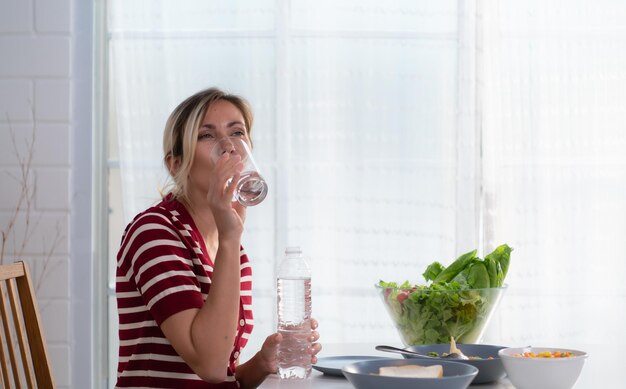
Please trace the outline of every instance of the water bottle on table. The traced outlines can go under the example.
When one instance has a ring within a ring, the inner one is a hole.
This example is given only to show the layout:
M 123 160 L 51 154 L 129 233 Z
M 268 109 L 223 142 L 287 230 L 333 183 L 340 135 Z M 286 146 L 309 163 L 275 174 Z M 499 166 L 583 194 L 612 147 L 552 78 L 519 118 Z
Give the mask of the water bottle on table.
M 279 267 L 277 280 L 278 330 L 283 339 L 279 347 L 277 355 L 278 361 L 278 373 L 281 379 L 300 379 L 307 378 L 311 371 L 311 356 L 309 352 L 311 345 L 309 338 L 311 334 L 311 273 L 299 247 L 288 247 L 285 251 L 285 256 Z

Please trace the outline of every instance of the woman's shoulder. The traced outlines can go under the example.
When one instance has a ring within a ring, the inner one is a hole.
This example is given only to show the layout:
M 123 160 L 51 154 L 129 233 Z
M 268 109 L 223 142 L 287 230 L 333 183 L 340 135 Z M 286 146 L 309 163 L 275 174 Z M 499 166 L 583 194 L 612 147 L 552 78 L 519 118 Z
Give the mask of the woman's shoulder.
M 171 211 L 164 207 L 158 204 L 148 208 L 142 212 L 136 215 L 133 219 L 128 225 L 127 229 L 147 224 L 163 224 L 167 225 L 172 224 L 174 215 L 172 215 Z
M 152 206 L 137 214 L 130 223 L 126 226 L 122 239 L 126 236 L 139 229 L 144 230 L 150 228 L 165 228 L 175 230 L 180 229 L 182 213 L 185 208 L 178 201 L 170 197 L 165 197 L 162 201 Z
M 145 210 L 137 214 L 129 224 L 130 225 L 137 223 L 145 223 L 146 221 L 153 222 L 161 220 L 163 223 L 170 224 L 174 224 L 186 216 L 187 212 L 183 204 L 170 195 L 168 195 L 161 200 L 160 202 L 149 207 Z

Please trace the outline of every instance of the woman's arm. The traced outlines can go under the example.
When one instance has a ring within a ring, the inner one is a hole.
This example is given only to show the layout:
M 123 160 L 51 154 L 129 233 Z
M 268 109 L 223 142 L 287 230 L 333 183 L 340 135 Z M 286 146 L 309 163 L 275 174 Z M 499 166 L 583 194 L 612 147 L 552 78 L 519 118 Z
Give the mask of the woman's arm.
M 210 179 L 209 188 L 206 198 L 218 231 L 218 249 L 216 255 L 210 289 L 204 305 L 199 309 L 191 309 L 179 312 L 166 319 L 161 325 L 161 329 L 176 351 L 198 376 L 207 382 L 218 383 L 225 380 L 230 356 L 233 349 L 239 313 L 240 293 L 240 241 L 243 230 L 243 221 L 239 207 L 233 208 L 232 199 L 234 188 L 238 180 L 242 165 L 240 157 L 224 154 L 217 163 L 216 170 Z
M 161 329 L 176 351 L 198 376 L 207 382 L 216 383 L 222 382 L 226 377 L 229 360 L 233 348 L 239 311 L 240 272 L 239 261 L 239 241 L 234 242 L 220 242 L 215 261 L 211 287 L 205 303 L 200 309 L 189 309 L 175 314 L 166 319 L 161 325 Z

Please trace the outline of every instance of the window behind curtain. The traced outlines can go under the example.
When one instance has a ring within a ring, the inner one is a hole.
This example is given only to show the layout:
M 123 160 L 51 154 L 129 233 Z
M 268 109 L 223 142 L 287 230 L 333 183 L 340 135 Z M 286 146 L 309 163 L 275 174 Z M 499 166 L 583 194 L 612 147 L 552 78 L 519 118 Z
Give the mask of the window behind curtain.
M 425 266 L 436 259 L 447 265 L 457 255 L 478 247 L 480 255 L 505 242 L 514 247 L 508 290 L 485 340 L 504 344 L 600 342 L 608 330 L 624 345 L 626 340 L 613 326 L 625 318 L 625 290 L 617 278 L 624 273 L 625 160 L 621 152 L 626 141 L 624 29 L 625 5 L 607 0 L 585 9 L 582 2 L 557 3 L 498 1 L 381 2 L 377 1 L 233 1 L 218 3 L 197 0 L 169 1 L 107 1 L 109 64 L 109 133 L 110 253 L 112 271 L 122 229 L 135 214 L 158 200 L 165 173 L 162 165 L 161 136 L 166 117 L 181 100 L 202 88 L 215 85 L 248 98 L 256 115 L 253 131 L 255 157 L 271 188 L 265 203 L 249 209 L 243 242 L 253 263 L 255 330 L 242 358 L 247 360 L 275 327 L 275 267 L 286 245 L 300 245 L 309 257 L 313 273 L 313 307 L 325 342 L 400 342 L 372 286 L 380 279 L 419 282 Z M 115 301 L 111 298 L 111 377 L 115 377 L 117 358 Z M 589 312 L 597 317 L 608 311 L 609 324 L 599 327 Z M 567 327 L 558 323 L 565 316 Z
M 300 245 L 309 258 L 313 273 L 314 316 L 320 321 L 325 342 L 360 341 L 373 339 L 391 343 L 398 339 L 373 286 L 380 279 L 418 281 L 427 262 L 452 259 L 457 251 L 457 137 L 458 15 L 456 1 L 418 4 L 409 1 L 383 7 L 377 2 L 348 1 L 230 2 L 218 5 L 201 1 L 108 1 L 108 16 L 110 137 L 112 148 L 110 159 L 110 258 L 113 263 L 123 226 L 137 213 L 160 198 L 157 190 L 164 180 L 161 151 L 162 130 L 167 116 L 180 101 L 201 88 L 215 85 L 248 98 L 256 114 L 253 132 L 255 157 L 271 186 L 266 202 L 249 210 L 243 242 L 253 262 L 255 331 L 243 359 L 251 356 L 275 327 L 275 267 L 287 245 Z M 112 296 L 111 313 L 111 336 L 115 337 L 116 312 Z M 463 239 L 476 245 L 475 231 L 467 231 Z M 111 340 L 111 361 L 116 361 L 117 345 Z M 114 288 L 114 272 L 109 285 Z
M 626 239 L 626 93 L 626 2 L 608 0 L 595 2 L 496 1 L 480 8 L 481 52 L 479 89 L 481 94 L 485 243 L 487 247 L 507 239 L 515 249 L 508 280 L 511 285 L 491 335 L 500 342 L 519 344 L 561 344 L 570 346 L 607 343 L 626 344 L 622 323 L 626 317 Z

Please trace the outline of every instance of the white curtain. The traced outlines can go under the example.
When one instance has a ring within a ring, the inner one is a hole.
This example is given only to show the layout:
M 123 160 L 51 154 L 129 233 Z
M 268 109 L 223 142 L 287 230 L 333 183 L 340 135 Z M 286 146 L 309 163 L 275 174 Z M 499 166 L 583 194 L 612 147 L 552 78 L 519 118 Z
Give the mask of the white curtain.
M 623 346 L 626 342 L 623 324 L 626 316 L 626 172 L 626 3 L 617 0 L 589 1 L 505 1 L 483 2 L 479 12 L 479 89 L 482 139 L 483 197 L 485 248 L 506 240 L 515 248 L 508 279 L 510 288 L 499 312 L 498 331 L 490 333 L 502 343 L 582 345 L 614 342 Z
M 121 182 L 109 189 L 123 194 L 110 204 L 112 215 L 111 239 L 118 242 L 122 227 L 138 212 L 159 199 L 158 190 L 163 181 L 161 138 L 166 117 L 178 102 L 199 89 L 215 85 L 248 98 L 255 110 L 254 155 L 271 187 L 266 202 L 250 209 L 244 241 L 253 263 L 255 331 L 243 359 L 252 355 L 275 326 L 275 267 L 286 245 L 300 245 L 309 257 L 313 273 L 313 304 L 324 342 L 400 342 L 372 285 L 380 279 L 419 282 L 425 266 L 436 259 L 447 264 L 459 254 L 477 247 L 482 255 L 505 241 L 515 248 L 508 280 L 510 286 L 486 339 L 504 344 L 599 342 L 610 329 L 622 345 L 626 340 L 617 323 L 626 318 L 626 288 L 619 278 L 625 273 L 626 195 L 625 143 L 626 103 L 625 5 L 617 1 L 589 2 L 443 1 L 433 2 L 340 0 L 294 1 L 108 0 L 109 122 L 113 149 L 118 149 Z M 611 320 L 600 328 L 592 315 Z M 112 175 L 118 165 L 111 161 Z

